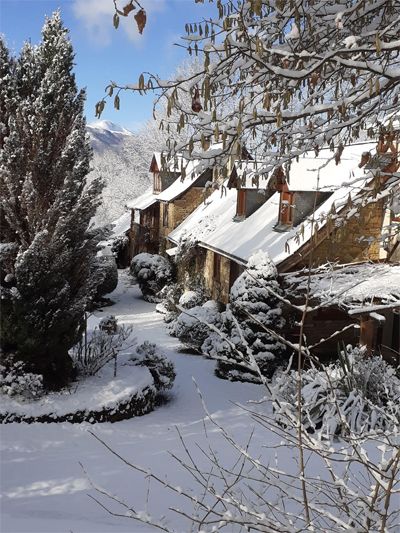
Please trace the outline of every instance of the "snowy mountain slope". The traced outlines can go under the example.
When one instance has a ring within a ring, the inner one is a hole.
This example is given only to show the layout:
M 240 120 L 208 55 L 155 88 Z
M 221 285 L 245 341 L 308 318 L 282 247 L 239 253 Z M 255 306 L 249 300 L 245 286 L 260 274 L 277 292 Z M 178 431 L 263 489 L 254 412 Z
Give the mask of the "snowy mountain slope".
M 106 180 L 106 186 L 103 192 L 103 201 L 96 214 L 95 223 L 101 225 L 109 223 L 121 216 L 125 210 L 125 204 L 141 194 L 149 187 L 150 181 L 149 167 L 154 147 L 145 142 L 141 136 L 109 121 L 103 120 L 86 126 L 89 134 L 94 152 L 92 164 L 93 169 L 89 176 L 89 180 L 99 176 Z

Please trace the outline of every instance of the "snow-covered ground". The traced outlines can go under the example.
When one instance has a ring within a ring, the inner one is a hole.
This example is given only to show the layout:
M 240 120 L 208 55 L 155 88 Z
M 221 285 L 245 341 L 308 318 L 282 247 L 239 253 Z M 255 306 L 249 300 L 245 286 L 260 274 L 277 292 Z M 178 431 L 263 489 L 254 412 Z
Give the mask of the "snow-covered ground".
M 164 489 L 151 484 L 149 502 L 147 498 L 148 484 L 102 446 L 87 430 L 92 430 L 113 448 L 129 460 L 169 478 L 176 486 L 189 487 L 194 483 L 172 457 L 170 452 L 182 455 L 183 450 L 175 426 L 177 426 L 196 456 L 201 457 L 197 444 L 205 448 L 210 444 L 222 450 L 222 437 L 216 429 L 209 428 L 207 441 L 203 426 L 204 412 L 192 379 L 194 377 L 205 398 L 209 409 L 219 421 L 243 443 L 254 424 L 249 417 L 237 404 L 244 404 L 249 400 L 256 400 L 263 396 L 263 389 L 258 385 L 226 382 L 213 375 L 214 362 L 199 357 L 178 352 L 179 342 L 167 334 L 161 315 L 155 312 L 155 306 L 142 300 L 138 288 L 130 286 L 128 278 L 123 274 L 118 288 L 110 296 L 116 303 L 96 315 L 114 313 L 121 322 L 133 324 L 138 341 L 150 340 L 157 343 L 175 363 L 177 375 L 170 402 L 145 416 L 118 423 L 88 424 L 10 424 L 1 426 L 1 482 L 2 488 L 0 532 L 5 533 L 17 532 L 36 533 L 94 533 L 154 531 L 151 527 L 123 518 L 112 517 L 87 495 L 95 493 L 80 465 L 81 462 L 93 482 L 122 497 L 137 510 L 146 510 L 147 506 L 160 515 L 172 504 L 183 506 L 176 497 L 171 500 Z M 183 532 L 187 523 L 177 515 L 175 526 Z M 256 441 L 266 437 L 261 430 L 255 437 Z M 230 451 L 225 447 L 224 453 L 228 459 Z

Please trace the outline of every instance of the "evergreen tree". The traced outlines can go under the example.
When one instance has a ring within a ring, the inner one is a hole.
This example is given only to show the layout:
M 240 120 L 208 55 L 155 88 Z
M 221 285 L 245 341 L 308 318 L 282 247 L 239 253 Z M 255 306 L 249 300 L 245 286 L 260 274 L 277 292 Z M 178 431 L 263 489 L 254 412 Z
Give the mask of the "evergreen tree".
M 212 333 L 203 345 L 202 350 L 212 357 L 226 358 L 227 362 L 219 360 L 216 371 L 217 375 L 231 379 L 243 379 L 246 371 L 242 366 L 234 365 L 235 360 L 252 365 L 248 355 L 249 347 L 263 375 L 271 377 L 277 366 L 283 363 L 283 359 L 285 352 L 285 346 L 274 338 L 265 328 L 279 333 L 285 322 L 282 316 L 282 304 L 277 296 L 282 296 L 282 291 L 277 280 L 277 269 L 267 254 L 260 251 L 249 258 L 246 271 L 236 280 L 231 289 L 230 296 L 230 304 L 225 312 L 221 313 L 222 325 L 220 329 L 229 342 L 216 333 Z M 246 379 L 252 379 L 257 373 L 250 368 Z
M 7 226 L 14 232 L 12 248 L 15 252 L 2 288 L 3 308 L 1 324 L 1 345 L 5 352 L 14 352 L 37 373 L 42 373 L 47 387 L 58 387 L 67 382 L 73 374 L 72 362 L 67 352 L 77 339 L 85 310 L 93 292 L 90 269 L 100 235 L 88 227 L 97 207 L 102 187 L 101 180 L 95 180 L 88 186 L 86 180 L 91 158 L 91 149 L 86 133 L 83 112 L 85 93 L 77 90 L 73 68 L 74 55 L 71 43 L 57 11 L 43 26 L 41 44 L 35 48 L 25 45 L 12 73 L 15 90 L 12 101 L 1 93 L 2 105 L 13 111 L 7 115 L 6 135 L 2 140 L 0 155 L 0 185 L 2 214 Z M 1 233 L 2 243 L 9 241 L 11 235 Z M 7 56 L 2 42 L 2 55 Z M 11 250 L 9 245 L 1 247 Z

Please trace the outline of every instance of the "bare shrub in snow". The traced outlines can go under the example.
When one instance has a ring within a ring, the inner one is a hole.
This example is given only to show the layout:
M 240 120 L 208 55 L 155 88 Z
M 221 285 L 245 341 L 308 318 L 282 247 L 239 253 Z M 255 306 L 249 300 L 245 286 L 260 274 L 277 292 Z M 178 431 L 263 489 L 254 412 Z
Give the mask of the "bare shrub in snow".
M 176 375 L 173 362 L 167 359 L 166 356 L 161 353 L 157 345 L 148 341 L 146 341 L 137 347 L 136 352 L 138 354 L 139 358 L 138 364 L 142 366 L 146 366 L 149 370 L 153 378 L 155 386 L 158 392 L 164 392 L 172 388 Z
M 373 430 L 400 431 L 400 380 L 396 377 L 394 368 L 390 366 L 379 356 L 366 357 L 365 349 L 349 347 L 342 352 L 338 361 L 320 369 L 313 367 L 302 372 L 302 387 L 301 391 L 303 407 L 302 415 L 304 428 L 308 431 L 314 432 L 318 431 L 321 437 L 330 438 L 338 435 L 359 434 Z M 286 424 L 288 416 L 295 417 L 298 373 L 294 371 L 277 373 L 272 390 L 275 403 L 274 405 L 277 420 Z
M 9 356 L 0 363 L 0 392 L 9 396 L 15 396 L 19 397 L 23 400 L 34 400 L 39 398 L 44 394 L 43 383 L 43 375 L 33 373 L 26 370 L 26 365 L 21 361 L 15 361 L 13 357 Z
M 109 362 L 114 360 L 115 364 L 114 371 L 114 375 L 116 375 L 117 361 L 117 357 L 127 340 L 131 335 L 133 329 L 132 326 L 121 325 L 116 327 L 111 330 L 100 323 L 99 327 L 90 332 L 85 331 L 80 340 L 71 350 L 71 356 L 78 371 L 81 375 L 88 376 L 94 375 Z M 135 339 L 131 339 L 130 347 L 135 343 Z M 110 317 L 106 317 L 107 322 L 110 323 Z
M 201 352 L 204 341 L 209 337 L 211 331 L 210 324 L 218 328 L 221 324 L 221 315 L 217 302 L 211 300 L 206 302 L 201 306 L 197 306 L 181 312 L 175 321 L 170 325 L 170 333 L 178 338 L 184 344 L 190 348 L 195 350 Z
M 165 258 L 156 254 L 141 253 L 135 256 L 132 260 L 130 268 L 130 273 L 138 283 L 143 295 L 143 297 L 146 301 L 155 302 L 159 302 L 160 300 L 159 293 L 166 284 L 172 281 L 173 275 L 173 268 L 169 261 Z

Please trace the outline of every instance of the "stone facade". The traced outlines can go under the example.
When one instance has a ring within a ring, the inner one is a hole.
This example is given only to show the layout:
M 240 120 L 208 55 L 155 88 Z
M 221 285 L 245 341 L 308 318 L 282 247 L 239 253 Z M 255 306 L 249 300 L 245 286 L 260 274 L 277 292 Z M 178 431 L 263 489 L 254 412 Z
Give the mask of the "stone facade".
M 228 258 L 210 250 L 206 250 L 206 255 L 203 268 L 205 284 L 211 298 L 225 304 L 229 303 L 229 295 L 230 289 L 237 277 L 243 272 L 245 268 Z
M 146 209 L 140 211 L 138 219 L 135 218 L 134 210 L 132 210 L 131 225 L 129 233 L 129 254 L 130 260 L 136 255 L 143 252 L 150 253 L 158 253 L 159 245 L 159 224 L 160 210 L 158 202 L 154 203 Z
M 160 202 L 160 212 L 159 219 L 160 223 L 159 228 L 160 252 L 162 253 L 171 246 L 171 245 L 167 238 L 169 234 L 199 206 L 203 200 L 203 195 L 204 191 L 203 187 L 191 187 L 179 197 L 170 202 Z
M 360 261 L 378 261 L 381 257 L 381 244 L 380 240 L 384 216 L 384 208 L 383 201 L 378 201 L 364 207 L 341 227 L 336 229 L 323 228 L 317 233 L 317 238 L 305 245 L 278 266 L 279 272 L 286 272 L 292 270 L 296 270 L 309 265 L 309 255 L 312 249 L 313 266 L 336 261 L 343 264 Z

